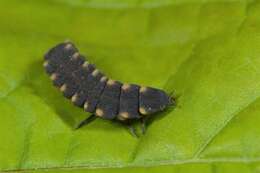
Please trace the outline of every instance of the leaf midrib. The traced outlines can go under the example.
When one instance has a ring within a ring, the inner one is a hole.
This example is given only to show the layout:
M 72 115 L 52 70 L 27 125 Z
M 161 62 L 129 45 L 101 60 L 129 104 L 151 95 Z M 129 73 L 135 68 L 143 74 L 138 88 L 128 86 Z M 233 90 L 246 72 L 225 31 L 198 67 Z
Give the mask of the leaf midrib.
M 26 168 L 24 169 L 6 169 L 0 170 L 0 173 L 13 172 L 13 173 L 33 171 L 48 171 L 63 170 L 67 171 L 72 170 L 96 169 L 123 168 L 128 168 L 149 167 L 153 167 L 162 166 L 173 165 L 194 164 L 203 164 L 224 163 L 248 163 L 246 164 L 255 163 L 260 163 L 260 157 L 250 158 L 237 158 L 233 157 L 235 158 L 227 158 L 207 159 L 199 159 L 179 160 L 175 160 L 155 161 L 148 162 L 145 164 L 136 164 L 127 163 L 123 165 L 117 166 L 119 165 L 101 166 L 86 165 L 68 166 L 47 167 Z

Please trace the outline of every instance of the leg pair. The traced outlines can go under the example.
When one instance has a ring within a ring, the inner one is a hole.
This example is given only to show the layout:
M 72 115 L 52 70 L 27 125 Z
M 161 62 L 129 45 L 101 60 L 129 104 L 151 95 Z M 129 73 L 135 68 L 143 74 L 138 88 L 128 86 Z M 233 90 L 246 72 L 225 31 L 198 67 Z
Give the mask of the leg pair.
M 127 126 L 129 130 L 132 135 L 133 136 L 138 138 L 139 137 L 136 132 L 136 130 L 131 122 L 130 123 L 128 122 L 123 124 Z M 146 128 L 147 118 L 142 118 L 141 121 L 141 129 L 143 136 L 145 134 L 146 130 Z

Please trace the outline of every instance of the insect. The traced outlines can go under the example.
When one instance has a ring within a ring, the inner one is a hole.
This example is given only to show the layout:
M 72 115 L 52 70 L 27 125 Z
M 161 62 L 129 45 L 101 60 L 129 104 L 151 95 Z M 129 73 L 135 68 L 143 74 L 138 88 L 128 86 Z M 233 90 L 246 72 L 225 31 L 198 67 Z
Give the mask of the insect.
M 82 122 L 79 126 L 80 127 L 92 121 L 97 117 L 110 120 L 115 120 L 128 126 L 132 134 L 137 135 L 132 125 L 134 121 L 141 121 L 143 133 L 145 132 L 145 125 L 147 119 L 150 115 L 163 110 L 175 103 L 173 98 L 167 94 L 162 90 L 149 87 L 140 86 L 135 84 L 124 84 L 116 80 L 110 79 L 101 72 L 92 64 L 85 60 L 85 57 L 80 54 L 72 42 L 65 42 L 57 45 L 49 50 L 44 57 L 44 66 L 45 70 L 52 80 L 54 85 L 60 89 L 64 96 L 72 101 L 74 105 L 81 107 L 87 112 L 93 113 L 92 115 Z

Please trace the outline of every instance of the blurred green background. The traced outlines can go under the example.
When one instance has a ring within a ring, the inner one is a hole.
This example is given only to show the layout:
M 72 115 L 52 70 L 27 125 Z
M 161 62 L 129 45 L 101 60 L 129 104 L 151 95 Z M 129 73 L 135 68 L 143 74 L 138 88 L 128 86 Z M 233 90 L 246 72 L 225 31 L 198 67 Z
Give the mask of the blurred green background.
M 246 0 L 117 0 L 28 0 L 24 1 L 14 0 L 0 0 L 0 172 L 134 172 L 213 172 L 260 172 L 260 26 L 260 1 Z M 99 119 L 92 123 L 78 130 L 73 130 L 74 126 L 89 115 L 73 105 L 61 95 L 59 91 L 53 87 L 42 67 L 44 53 L 51 47 L 67 39 L 73 40 L 82 54 L 87 56 L 89 60 L 110 77 L 126 82 L 162 88 L 179 96 L 177 107 L 161 114 L 149 124 L 146 134 L 137 139 L 131 136 L 127 130 L 115 123 Z

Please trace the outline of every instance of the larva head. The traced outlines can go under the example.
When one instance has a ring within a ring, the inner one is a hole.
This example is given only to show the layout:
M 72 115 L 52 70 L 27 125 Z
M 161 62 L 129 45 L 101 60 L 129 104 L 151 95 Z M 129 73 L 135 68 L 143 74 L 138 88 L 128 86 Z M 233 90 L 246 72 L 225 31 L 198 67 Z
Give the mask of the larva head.
M 140 88 L 139 105 L 139 111 L 142 115 L 146 115 L 151 114 L 162 111 L 172 104 L 174 104 L 174 100 L 169 96 L 162 90 L 149 87 L 142 87 Z

